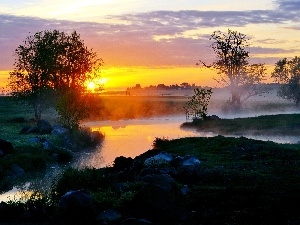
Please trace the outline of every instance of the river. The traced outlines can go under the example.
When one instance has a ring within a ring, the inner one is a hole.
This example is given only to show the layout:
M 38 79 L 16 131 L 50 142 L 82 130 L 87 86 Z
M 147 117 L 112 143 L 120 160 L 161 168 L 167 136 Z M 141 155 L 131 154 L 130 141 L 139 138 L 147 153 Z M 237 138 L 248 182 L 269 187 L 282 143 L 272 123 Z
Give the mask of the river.
M 84 123 L 83 125 L 92 129 L 100 131 L 105 134 L 104 143 L 92 152 L 82 152 L 69 166 L 80 168 L 87 167 L 91 167 L 98 168 L 111 165 L 116 157 L 121 156 L 130 157 L 134 157 L 152 148 L 153 141 L 157 138 L 163 138 L 172 139 L 184 137 L 191 137 L 195 136 L 202 137 L 210 137 L 215 135 L 215 134 L 204 132 L 198 132 L 193 129 L 180 129 L 181 124 L 186 121 L 185 116 L 171 116 L 167 117 L 162 117 L 113 121 L 93 121 Z M 29 188 L 49 185 L 49 181 L 63 169 L 61 167 L 53 165 L 43 177 L 36 177 L 31 179 L 30 182 L 23 182 L 23 186 L 25 189 Z M 268 140 L 283 143 L 295 143 L 300 141 L 300 137 L 287 137 L 280 139 L 279 137 L 265 136 L 247 136 L 245 137 L 263 140 Z M 12 198 L 21 187 L 17 188 L 15 187 L 7 193 L 0 195 L 0 201 L 6 201 L 8 197 Z

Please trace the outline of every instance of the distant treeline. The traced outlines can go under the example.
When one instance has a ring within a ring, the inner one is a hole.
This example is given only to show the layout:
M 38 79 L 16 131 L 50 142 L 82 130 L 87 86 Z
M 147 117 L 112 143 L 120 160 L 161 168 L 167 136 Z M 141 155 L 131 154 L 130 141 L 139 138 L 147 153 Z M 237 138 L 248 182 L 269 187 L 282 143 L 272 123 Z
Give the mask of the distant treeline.
M 196 86 L 193 82 L 193 84 L 186 83 L 188 82 L 184 82 L 180 84 L 176 84 L 168 85 L 162 84 L 146 86 L 147 87 L 142 88 L 140 84 L 136 84 L 136 86 L 127 88 L 127 91 L 148 90 L 188 90 L 198 88 L 201 86 Z

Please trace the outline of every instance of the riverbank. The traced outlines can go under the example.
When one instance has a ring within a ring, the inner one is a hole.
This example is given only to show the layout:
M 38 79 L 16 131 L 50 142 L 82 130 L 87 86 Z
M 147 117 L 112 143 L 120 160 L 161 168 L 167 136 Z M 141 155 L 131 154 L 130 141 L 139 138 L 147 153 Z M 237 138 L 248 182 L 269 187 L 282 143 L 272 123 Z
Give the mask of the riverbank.
M 277 136 L 300 136 L 300 114 L 278 114 L 276 115 L 266 115 L 254 117 L 227 119 L 208 120 L 202 121 L 190 122 L 186 122 L 181 125 L 181 128 L 192 128 L 202 132 L 210 132 L 222 135 L 235 135 L 239 136 L 246 135 L 251 135 L 270 136 L 268 135 Z
M 43 117 L 45 119 L 38 121 L 32 120 L 33 111 L 29 106 L 23 103 L 16 103 L 12 97 L 3 95 L 0 99 L 0 194 L 10 190 L 15 186 L 22 184 L 26 184 L 26 178 L 45 172 L 50 167 L 54 165 L 65 165 L 69 163 L 77 152 L 88 149 L 93 149 L 103 141 L 104 136 L 98 132 L 92 132 L 88 129 L 81 129 L 71 132 L 59 125 L 56 120 L 57 114 L 54 109 L 49 109 L 44 112 Z
M 0 216 L 10 222 L 24 221 L 25 216 L 28 222 L 55 224 L 88 224 L 117 224 L 121 225 L 136 224 L 180 224 L 184 225 L 213 224 L 246 224 L 250 225 L 263 224 L 299 224 L 300 218 L 297 208 L 300 197 L 300 177 L 299 173 L 300 159 L 300 149 L 298 144 L 279 144 L 243 138 L 232 138 L 220 136 L 207 138 L 193 137 L 170 140 L 157 138 L 153 144 L 155 148 L 134 158 L 117 157 L 112 166 L 98 169 L 68 169 L 54 181 L 50 192 L 42 194 L 37 193 L 26 202 L 12 202 L 7 205 L 2 204 L 0 210 Z M 17 215 L 15 209 L 19 210 Z

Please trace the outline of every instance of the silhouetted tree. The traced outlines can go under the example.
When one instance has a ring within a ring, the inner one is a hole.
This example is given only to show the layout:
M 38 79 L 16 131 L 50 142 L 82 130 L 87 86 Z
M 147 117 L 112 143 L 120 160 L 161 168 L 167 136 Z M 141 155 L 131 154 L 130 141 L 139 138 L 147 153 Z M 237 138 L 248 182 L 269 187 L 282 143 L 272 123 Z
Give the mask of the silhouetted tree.
M 286 58 L 283 59 L 278 61 L 275 65 L 275 67 L 271 75 L 271 76 L 275 81 L 276 82 L 283 84 L 278 91 L 278 96 L 282 97 L 283 98 L 293 100 L 296 104 L 298 107 L 300 103 L 300 58 L 296 56 L 296 57 L 293 58 L 289 60 Z
M 192 119 L 202 119 L 204 120 L 207 116 L 207 109 L 212 93 L 213 93 L 211 88 L 209 89 L 201 89 L 197 88 L 195 89 L 194 90 L 194 94 L 186 104 L 184 107 L 184 108 L 186 112 L 186 116 L 189 117 L 190 115 L 194 118 Z
M 14 64 L 14 71 L 10 73 L 9 86 L 13 95 L 18 99 L 24 100 L 33 106 L 35 114 L 35 119 L 40 120 L 42 111 L 46 107 L 53 106 L 57 100 L 63 96 L 71 90 L 74 92 L 83 93 L 84 89 L 84 82 L 94 76 L 98 76 L 97 70 L 102 61 L 97 57 L 96 53 L 86 47 L 80 37 L 75 31 L 69 35 L 69 34 L 56 30 L 50 31 L 45 30 L 27 37 L 22 45 L 18 46 L 15 52 L 16 58 Z
M 219 83 L 229 87 L 231 92 L 231 97 L 230 101 L 232 105 L 240 106 L 242 101 L 247 99 L 251 96 L 258 92 L 251 90 L 254 85 L 260 83 L 263 79 L 265 75 L 266 70 L 264 64 L 259 64 L 249 65 L 249 61 L 248 40 L 245 35 L 236 31 L 228 30 L 227 34 L 219 31 L 216 31 L 211 35 L 210 40 L 213 40 L 211 47 L 214 51 L 216 55 L 216 61 L 210 65 L 206 65 L 203 61 L 199 60 L 202 65 L 208 68 L 215 68 L 218 72 L 219 78 L 214 79 Z

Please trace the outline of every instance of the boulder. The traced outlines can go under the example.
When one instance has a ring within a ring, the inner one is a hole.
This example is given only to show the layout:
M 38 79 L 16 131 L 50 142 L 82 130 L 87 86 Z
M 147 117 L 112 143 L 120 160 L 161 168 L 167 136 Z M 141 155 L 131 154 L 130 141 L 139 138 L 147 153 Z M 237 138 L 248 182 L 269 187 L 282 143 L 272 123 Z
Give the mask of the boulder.
M 69 133 L 69 130 L 61 126 L 55 125 L 57 126 L 53 126 L 53 128 L 51 132 L 52 135 L 64 135 Z
M 26 126 L 22 127 L 22 128 L 19 132 L 19 134 L 26 134 L 31 127 L 32 126 Z
M 175 188 L 175 181 L 170 175 L 166 174 L 156 174 L 154 175 L 148 175 L 141 178 L 141 181 L 146 182 L 146 183 L 155 185 L 166 191 L 170 191 Z
M 72 190 L 61 196 L 59 201 L 57 214 L 59 219 L 62 222 L 59 224 L 92 224 L 92 221 L 96 219 L 96 215 L 94 210 L 93 207 L 93 203 L 91 194 L 84 190 Z
M 154 224 L 149 221 L 145 219 L 132 218 L 128 218 L 124 220 L 121 223 L 121 225 L 151 225 Z
M 121 219 L 122 216 L 121 215 L 119 212 L 113 209 L 110 209 L 106 210 L 102 212 L 97 216 L 97 220 L 100 222 L 105 223 L 105 222 L 114 223 Z
M 134 160 L 132 158 L 128 157 L 129 158 L 122 156 L 115 158 L 114 163 L 114 168 L 117 170 L 122 171 L 122 170 L 130 168 L 132 165 Z
M 81 190 L 72 190 L 61 196 L 61 197 L 59 201 L 59 208 L 66 211 L 77 211 L 83 209 L 91 208 L 93 204 L 92 197 L 87 191 Z
M 0 139 L 0 150 L 2 151 L 4 155 L 9 154 L 13 152 L 14 148 L 11 142 L 5 141 L 7 140 Z
M 38 134 L 39 132 L 39 128 L 36 126 L 24 126 L 19 133 L 20 134 L 31 134 L 33 133 Z
M 39 134 L 51 134 L 52 129 L 53 129 L 49 122 L 45 120 L 40 120 L 37 122 L 37 126 L 39 130 Z
M 177 156 L 171 163 L 171 164 L 176 170 L 177 171 L 176 178 L 177 179 L 182 182 L 187 183 L 188 183 L 199 180 L 201 177 L 201 164 L 200 160 L 193 156 Z
M 178 156 L 173 159 L 175 160 L 172 160 L 171 165 L 175 167 L 176 168 L 178 168 L 182 166 L 191 166 L 191 167 L 195 166 L 199 166 L 201 163 L 199 159 L 193 156 Z
M 24 174 L 25 170 L 24 172 L 24 168 L 23 170 L 19 165 L 15 164 L 14 163 L 11 167 L 11 172 L 12 176 L 18 176 Z
M 151 149 L 153 150 L 149 150 L 134 158 L 133 164 L 132 167 L 133 170 L 141 170 L 143 168 L 144 162 L 146 159 L 154 156 L 160 153 L 161 151 L 157 149 Z
M 147 167 L 167 167 L 171 164 L 169 163 L 174 159 L 173 155 L 170 154 L 165 152 L 160 152 L 160 153 L 156 155 L 146 159 L 144 162 L 144 166 Z

